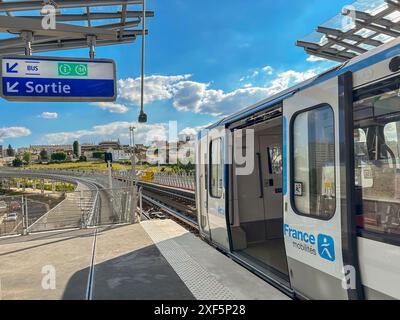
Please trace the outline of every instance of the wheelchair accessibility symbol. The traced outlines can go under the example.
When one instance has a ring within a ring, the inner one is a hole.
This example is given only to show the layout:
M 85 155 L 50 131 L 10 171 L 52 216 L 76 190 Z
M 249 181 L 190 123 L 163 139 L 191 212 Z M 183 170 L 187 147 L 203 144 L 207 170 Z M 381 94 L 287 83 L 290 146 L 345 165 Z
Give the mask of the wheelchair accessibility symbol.
M 335 261 L 335 256 L 334 239 L 330 236 L 322 234 L 318 235 L 318 252 L 321 257 L 329 261 Z

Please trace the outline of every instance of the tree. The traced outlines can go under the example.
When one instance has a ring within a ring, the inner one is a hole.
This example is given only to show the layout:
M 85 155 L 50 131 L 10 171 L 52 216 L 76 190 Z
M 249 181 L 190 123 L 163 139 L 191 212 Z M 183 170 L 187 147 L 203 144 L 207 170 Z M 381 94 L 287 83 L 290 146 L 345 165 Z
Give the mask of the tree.
M 87 157 L 82 155 L 79 157 L 79 161 L 82 162 L 86 162 L 87 161 Z
M 23 165 L 23 163 L 21 159 L 19 158 L 15 158 L 17 159 L 14 159 L 12 163 L 13 167 L 22 167 Z
M 23 159 L 26 164 L 29 164 L 31 160 L 31 154 L 29 152 L 25 152 L 23 155 Z
M 12 157 L 15 156 L 15 152 L 11 145 L 9 143 L 9 145 L 6 152 L 8 157 Z
M 48 154 L 46 150 L 44 148 L 40 153 L 40 159 L 43 161 L 47 161 L 48 159 Z
M 73 144 L 73 153 L 77 158 L 79 155 L 79 143 L 78 141 L 74 141 Z
M 96 151 L 94 152 L 93 153 L 93 158 L 96 159 L 100 159 L 104 160 L 105 156 L 105 153 L 102 151 Z
M 51 160 L 56 161 L 65 161 L 67 157 L 67 155 L 63 152 L 56 152 L 51 155 Z

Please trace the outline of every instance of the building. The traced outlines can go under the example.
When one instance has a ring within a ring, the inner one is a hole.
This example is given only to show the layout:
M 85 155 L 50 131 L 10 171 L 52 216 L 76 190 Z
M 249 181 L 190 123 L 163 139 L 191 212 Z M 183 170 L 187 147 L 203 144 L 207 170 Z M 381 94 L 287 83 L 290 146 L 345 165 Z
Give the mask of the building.
M 82 154 L 86 153 L 84 152 L 94 151 L 98 149 L 98 145 L 97 145 L 93 143 L 84 143 L 79 145 L 81 150 L 80 149 L 81 153 Z
M 69 155 L 73 155 L 73 145 L 65 144 L 67 145 L 31 145 L 29 149 L 29 151 L 33 154 L 39 154 L 43 150 L 47 151 L 47 152 L 49 156 L 54 153 L 59 152 L 63 152 Z
M 110 153 L 112 153 L 113 161 L 117 162 L 120 161 L 129 161 L 131 160 L 131 156 L 130 152 L 123 150 L 117 150 L 109 149 Z
M 0 158 L 3 158 L 3 147 L 4 146 L 0 145 Z
M 6 156 L 0 159 L 0 166 L 11 165 L 12 163 L 15 159 L 15 157 L 10 157 Z
M 111 149 L 112 150 L 120 150 L 122 147 L 119 140 L 117 141 L 106 141 L 100 142 L 98 146 L 99 150 L 105 151 L 105 152 Z

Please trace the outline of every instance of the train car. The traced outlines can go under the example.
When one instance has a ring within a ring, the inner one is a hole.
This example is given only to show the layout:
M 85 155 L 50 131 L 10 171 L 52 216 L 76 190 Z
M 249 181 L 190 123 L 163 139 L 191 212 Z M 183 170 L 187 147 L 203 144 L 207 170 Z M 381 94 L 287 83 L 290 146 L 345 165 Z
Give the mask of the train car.
M 200 230 L 203 238 L 225 252 L 242 265 L 290 295 L 304 299 L 400 299 L 400 40 L 396 39 L 374 50 L 354 58 L 322 74 L 222 120 L 200 133 L 197 139 L 197 176 L 196 197 Z

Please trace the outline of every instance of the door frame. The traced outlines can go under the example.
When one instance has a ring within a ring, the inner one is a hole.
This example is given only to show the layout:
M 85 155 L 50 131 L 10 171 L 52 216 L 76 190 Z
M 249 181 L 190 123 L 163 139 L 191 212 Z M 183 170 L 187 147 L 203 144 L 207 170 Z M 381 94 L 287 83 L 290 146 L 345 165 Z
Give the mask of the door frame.
M 310 87 L 284 100 L 283 105 L 283 113 L 289 124 L 289 133 L 287 139 L 284 143 L 287 149 L 285 166 L 287 170 L 286 185 L 284 196 L 284 205 L 285 243 L 292 286 L 298 296 L 305 298 L 348 299 L 347 291 L 342 286 L 344 261 L 343 260 L 342 240 L 341 189 L 343 180 L 340 174 L 340 145 L 339 88 L 338 76 Z M 294 205 L 294 165 L 293 161 L 294 141 L 294 123 L 298 115 L 324 106 L 329 107 L 333 113 L 333 126 L 335 156 L 335 212 L 331 217 L 325 218 L 314 215 L 299 214 Z M 328 241 L 336 255 L 334 259 L 330 260 L 323 256 L 323 241 Z M 323 292 L 308 283 L 309 278 L 319 282 L 323 286 L 327 286 L 331 289 Z
M 349 300 L 363 300 L 365 297 L 361 279 L 361 274 L 359 262 L 357 233 L 356 216 L 355 179 L 354 133 L 353 102 L 353 72 L 347 72 L 339 76 L 338 80 L 339 84 L 339 125 L 340 165 L 341 187 L 346 189 L 341 191 L 341 216 L 342 248 L 343 262 L 345 266 L 352 266 L 354 271 L 355 287 L 349 287 L 347 290 Z

